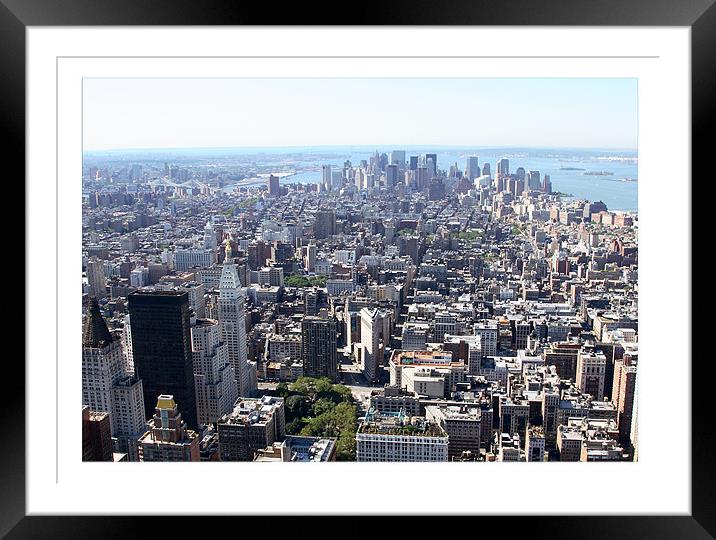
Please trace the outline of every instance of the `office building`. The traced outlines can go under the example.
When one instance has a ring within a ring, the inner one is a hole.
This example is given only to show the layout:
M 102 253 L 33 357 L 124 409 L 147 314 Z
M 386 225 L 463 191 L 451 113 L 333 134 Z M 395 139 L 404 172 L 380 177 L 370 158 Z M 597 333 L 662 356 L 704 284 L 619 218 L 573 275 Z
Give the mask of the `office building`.
M 207 319 L 198 319 L 191 329 L 197 408 L 197 420 L 200 425 L 206 425 L 217 422 L 218 418 L 231 411 L 238 397 L 238 388 L 233 369 L 229 361 L 228 348 L 226 343 L 221 342 L 221 329 L 218 321 Z
M 100 299 L 107 296 L 106 280 L 104 266 L 104 261 L 94 258 L 92 258 L 87 261 L 87 277 L 90 296 Z
M 407 417 L 404 413 L 391 414 L 387 413 L 381 414 L 374 411 L 368 411 L 361 423 L 356 434 L 356 462 L 448 462 L 448 435 L 440 425 L 421 417 Z
M 384 362 L 385 347 L 389 344 L 390 328 L 390 318 L 387 312 L 383 310 L 375 308 L 362 308 L 360 312 L 361 322 L 361 340 L 362 370 L 366 380 L 372 383 L 377 382 L 380 377 L 380 369 Z
M 474 456 L 479 456 L 480 450 L 481 426 L 481 412 L 479 404 L 451 405 L 442 404 L 425 406 L 425 415 L 427 420 L 431 420 L 439 424 L 448 435 L 448 460 L 454 460 L 460 458 L 465 451 Z
M 607 364 L 606 356 L 600 352 L 596 352 L 580 350 L 577 358 L 576 379 L 576 383 L 579 389 L 586 394 L 590 394 L 596 400 L 602 400 L 605 394 L 605 380 Z
M 140 461 L 169 462 L 200 461 L 200 451 L 199 446 L 200 438 L 198 433 L 187 428 L 186 424 L 183 420 L 177 404 L 172 395 L 159 395 L 156 401 L 155 413 L 149 423 L 149 429 L 139 441 L 139 447 Z
M 324 209 L 316 211 L 314 227 L 314 234 L 317 239 L 325 239 L 335 234 L 336 220 L 335 211 L 331 209 Z
M 110 418 L 108 413 L 101 411 L 91 411 L 89 407 L 85 405 L 82 409 L 82 461 L 112 461 L 112 442 Z
M 282 441 L 285 436 L 285 416 L 283 399 L 264 395 L 261 399 L 240 399 L 231 412 L 221 417 L 217 424 L 217 428 L 219 439 L 219 449 L 221 461 L 252 461 L 257 452 L 271 446 L 277 441 Z
M 110 435 L 116 442 L 118 451 L 127 454 L 128 461 L 136 461 L 138 457 L 136 446 L 137 437 L 144 433 L 146 421 L 142 381 L 128 371 L 123 352 L 121 340 L 111 334 L 101 313 L 96 299 L 90 298 L 88 309 L 83 328 L 82 361 L 82 403 L 95 413 L 104 412 L 108 415 L 110 426 Z
M 467 179 L 471 182 L 477 177 L 481 176 L 480 171 L 481 173 L 478 163 L 478 156 L 469 156 L 467 159 L 466 173 Z
M 302 356 L 304 375 L 310 377 L 327 377 L 332 380 L 336 380 L 338 359 L 337 352 L 337 320 L 325 311 L 321 311 L 317 316 L 305 316 L 301 322 Z
M 154 411 L 152 407 L 156 402 L 157 396 L 165 394 L 173 395 L 179 405 L 179 411 L 189 427 L 197 427 L 195 392 L 191 338 L 190 310 L 187 293 L 176 291 L 153 291 L 141 290 L 128 294 L 133 355 L 136 375 L 142 380 L 146 416 L 151 417 Z
M 234 372 L 238 390 L 240 396 L 250 396 L 254 394 L 255 390 L 254 378 L 251 373 L 253 367 L 248 361 L 248 354 L 245 315 L 245 294 L 241 286 L 236 264 L 224 264 L 220 280 L 218 304 L 218 318 L 221 330 L 221 341 L 227 345 L 229 360 Z
M 269 197 L 275 198 L 280 196 L 280 178 L 272 174 L 269 176 L 268 183 L 268 187 Z

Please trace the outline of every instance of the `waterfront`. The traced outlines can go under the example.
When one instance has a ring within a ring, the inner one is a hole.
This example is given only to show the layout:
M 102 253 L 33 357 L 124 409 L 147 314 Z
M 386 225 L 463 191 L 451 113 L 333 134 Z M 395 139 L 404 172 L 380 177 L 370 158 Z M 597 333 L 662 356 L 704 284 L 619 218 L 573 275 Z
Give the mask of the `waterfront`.
M 438 149 L 438 167 L 445 171 L 455 164 L 462 169 L 468 156 L 477 155 L 481 166 L 486 162 L 490 163 L 491 171 L 494 175 L 497 161 L 503 158 L 509 159 L 511 172 L 522 166 L 526 171 L 533 170 L 550 175 L 554 191 L 572 194 L 575 198 L 593 201 L 602 200 L 611 210 L 637 211 L 638 199 L 638 168 L 636 152 L 630 151 L 598 150 L 530 149 L 513 149 L 507 148 L 479 149 Z M 354 148 L 317 149 L 313 148 L 284 148 L 271 152 L 267 149 L 261 151 L 270 159 L 274 160 L 283 172 L 300 169 L 300 172 L 282 177 L 280 182 L 288 184 L 320 182 L 321 177 L 321 166 L 327 164 L 340 168 L 349 159 L 354 166 L 374 155 L 376 149 Z M 407 148 L 406 156 L 422 153 L 422 148 Z M 602 172 L 611 173 L 607 175 L 593 175 L 584 173 Z M 379 152 L 391 152 L 386 148 L 378 148 Z M 264 181 L 258 178 L 252 185 Z M 234 190 L 233 186 L 227 186 L 226 190 Z

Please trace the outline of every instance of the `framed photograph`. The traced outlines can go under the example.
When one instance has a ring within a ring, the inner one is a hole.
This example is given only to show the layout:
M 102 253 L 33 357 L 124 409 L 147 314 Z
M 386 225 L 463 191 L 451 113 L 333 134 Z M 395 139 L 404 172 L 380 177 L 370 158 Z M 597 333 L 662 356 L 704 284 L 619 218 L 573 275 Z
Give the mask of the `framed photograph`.
M 6 445 L 1 533 L 12 537 L 133 536 L 148 526 L 131 516 L 255 516 L 257 523 L 269 516 L 479 516 L 533 535 L 591 538 L 645 534 L 652 538 L 712 538 L 716 530 L 707 381 L 692 364 L 692 176 L 706 174 L 708 152 L 693 152 L 713 117 L 716 13 L 711 0 L 643 5 L 633 2 L 390 3 L 360 6 L 376 17 L 337 22 L 315 10 L 218 2 L 106 3 L 0 0 L 0 63 L 5 74 L 2 105 L 9 156 L 26 155 L 19 174 L 26 178 L 26 347 L 24 385 L 15 382 L 3 409 Z

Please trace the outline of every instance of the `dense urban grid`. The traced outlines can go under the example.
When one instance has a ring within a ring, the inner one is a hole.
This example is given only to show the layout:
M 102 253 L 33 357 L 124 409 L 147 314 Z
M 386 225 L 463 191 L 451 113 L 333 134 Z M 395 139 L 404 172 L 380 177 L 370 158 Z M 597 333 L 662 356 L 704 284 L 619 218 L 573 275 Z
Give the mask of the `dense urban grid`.
M 83 461 L 628 461 L 637 460 L 637 290 L 637 213 L 610 211 L 602 201 L 586 201 L 553 191 L 550 176 L 503 159 L 491 164 L 468 155 L 464 164 L 440 171 L 436 153 L 413 155 L 397 150 L 341 166 L 324 165 L 315 183 L 292 183 L 271 163 L 232 165 L 201 158 L 181 166 L 159 160 L 85 159 L 83 174 L 83 333 L 82 337 Z

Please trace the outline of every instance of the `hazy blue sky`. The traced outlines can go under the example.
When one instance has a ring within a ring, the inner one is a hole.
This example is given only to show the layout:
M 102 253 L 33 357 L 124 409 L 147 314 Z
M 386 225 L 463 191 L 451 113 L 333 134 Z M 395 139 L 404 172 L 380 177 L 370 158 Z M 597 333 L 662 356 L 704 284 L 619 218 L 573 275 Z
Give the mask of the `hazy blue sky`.
M 139 148 L 354 145 L 421 145 L 624 148 L 637 149 L 637 79 L 420 79 L 84 79 L 84 150 Z

